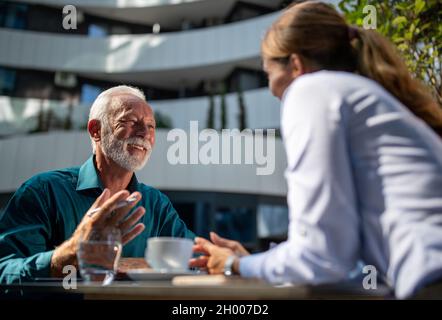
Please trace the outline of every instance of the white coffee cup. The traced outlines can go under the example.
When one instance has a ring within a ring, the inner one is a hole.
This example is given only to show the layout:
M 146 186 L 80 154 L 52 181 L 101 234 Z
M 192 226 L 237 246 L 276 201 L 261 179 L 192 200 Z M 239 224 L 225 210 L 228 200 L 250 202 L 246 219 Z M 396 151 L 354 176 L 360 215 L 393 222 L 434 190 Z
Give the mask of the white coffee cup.
M 145 254 L 145 258 L 150 267 L 156 270 L 170 272 L 181 272 L 189 270 L 188 264 L 192 254 L 193 241 L 186 238 L 162 237 L 152 237 L 147 240 L 147 245 Z

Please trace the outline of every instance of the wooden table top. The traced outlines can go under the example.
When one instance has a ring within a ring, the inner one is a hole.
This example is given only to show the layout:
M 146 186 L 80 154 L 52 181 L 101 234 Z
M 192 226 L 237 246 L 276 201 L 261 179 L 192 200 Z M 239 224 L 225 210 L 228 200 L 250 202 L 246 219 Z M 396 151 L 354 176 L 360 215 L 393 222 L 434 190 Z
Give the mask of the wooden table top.
M 48 295 L 77 296 L 87 300 L 115 299 L 130 300 L 219 300 L 274 300 L 297 299 L 390 299 L 391 295 L 390 289 L 380 284 L 376 290 L 365 290 L 362 286 L 362 282 L 349 282 L 316 286 L 306 285 L 274 286 L 257 279 L 246 279 L 239 276 L 227 277 L 219 275 L 182 275 L 166 280 L 132 281 L 127 275 L 127 270 L 149 268 L 143 258 L 123 258 L 120 262 L 116 279 L 110 285 L 104 286 L 100 283 L 92 283 L 88 284 L 78 281 L 75 288 L 64 288 L 62 279 L 50 279 L 33 282 L 0 286 L 0 292 L 27 292 L 30 296 L 44 294 Z

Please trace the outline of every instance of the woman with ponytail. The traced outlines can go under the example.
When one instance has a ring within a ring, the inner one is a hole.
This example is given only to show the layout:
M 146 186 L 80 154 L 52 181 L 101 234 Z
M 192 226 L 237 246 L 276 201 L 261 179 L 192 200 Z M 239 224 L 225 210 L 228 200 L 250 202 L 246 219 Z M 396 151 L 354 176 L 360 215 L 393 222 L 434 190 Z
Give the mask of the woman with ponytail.
M 262 42 L 263 69 L 268 73 L 270 91 L 282 101 L 281 128 L 287 155 L 288 166 L 286 172 L 290 218 L 288 240 L 266 252 L 251 255 L 237 242 L 211 235 L 212 242 L 197 237 L 195 250 L 207 254 L 192 261 L 191 265 L 206 267 L 211 273 L 232 272 L 247 277 L 260 277 L 272 283 L 316 284 L 346 280 L 359 261 L 374 266 L 385 283 L 393 288 L 398 298 L 408 298 L 442 281 L 442 111 L 422 85 L 413 78 L 390 42 L 375 31 L 361 29 L 348 25 L 343 17 L 328 5 L 316 2 L 307 2 L 287 8 L 268 30 Z

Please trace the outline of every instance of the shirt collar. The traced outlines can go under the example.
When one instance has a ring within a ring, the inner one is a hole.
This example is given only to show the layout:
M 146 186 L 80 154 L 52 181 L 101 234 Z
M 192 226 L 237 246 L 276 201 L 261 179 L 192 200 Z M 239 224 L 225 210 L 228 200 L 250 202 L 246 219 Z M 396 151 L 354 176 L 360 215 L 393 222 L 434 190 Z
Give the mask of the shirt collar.
M 134 173 L 129 183 L 128 188 L 127 188 L 130 193 L 131 191 L 131 193 L 139 190 L 139 183 L 135 174 L 136 173 Z
M 94 154 L 80 167 L 77 185 L 76 189 L 77 191 L 91 189 L 99 189 L 103 190 L 103 186 L 99 177 L 96 170 L 94 160 Z
M 78 191 L 90 189 L 98 189 L 103 190 L 103 186 L 96 169 L 95 162 L 95 155 L 93 155 L 80 167 L 79 174 L 76 189 Z M 134 173 L 130 181 L 127 189 L 131 192 L 137 191 L 139 188 L 138 184 L 139 184 L 135 174 Z

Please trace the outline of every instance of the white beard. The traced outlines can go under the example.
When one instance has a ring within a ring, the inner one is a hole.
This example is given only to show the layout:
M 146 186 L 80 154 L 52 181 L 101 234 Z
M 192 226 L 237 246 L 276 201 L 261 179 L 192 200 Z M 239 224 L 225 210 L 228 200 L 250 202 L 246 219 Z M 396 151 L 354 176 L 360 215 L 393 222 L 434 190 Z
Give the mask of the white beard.
M 133 137 L 122 140 L 117 139 L 110 130 L 107 126 L 103 129 L 102 136 L 101 147 L 103 152 L 105 156 L 112 160 L 120 166 L 125 169 L 129 171 L 137 171 L 143 168 L 147 162 L 150 157 L 152 150 L 150 142 L 146 141 L 141 138 L 137 137 Z M 127 149 L 128 144 L 134 144 L 142 146 L 146 149 L 146 154 L 143 156 L 135 156 L 130 154 Z

